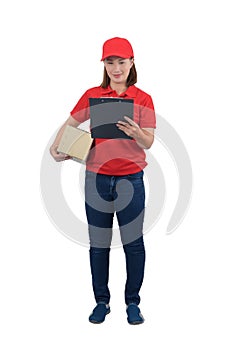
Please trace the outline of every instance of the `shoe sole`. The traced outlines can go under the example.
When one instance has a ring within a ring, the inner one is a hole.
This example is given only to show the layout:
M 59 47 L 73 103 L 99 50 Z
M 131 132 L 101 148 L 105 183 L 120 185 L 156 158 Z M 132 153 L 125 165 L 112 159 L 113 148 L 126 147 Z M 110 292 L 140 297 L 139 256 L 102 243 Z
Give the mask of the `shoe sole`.
M 129 321 L 127 322 L 131 325 L 139 325 L 144 323 L 144 319 L 143 321 L 135 321 L 131 322 Z

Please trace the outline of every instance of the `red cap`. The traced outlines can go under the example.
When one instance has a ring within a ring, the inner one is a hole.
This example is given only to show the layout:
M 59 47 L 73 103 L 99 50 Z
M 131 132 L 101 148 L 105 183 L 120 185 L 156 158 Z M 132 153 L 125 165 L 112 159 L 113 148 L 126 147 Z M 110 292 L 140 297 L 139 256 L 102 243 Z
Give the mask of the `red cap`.
M 116 37 L 106 41 L 103 45 L 103 50 L 102 57 L 101 61 L 105 60 L 108 57 L 113 56 L 117 56 L 123 58 L 129 58 L 134 57 L 134 55 L 132 47 L 130 43 L 127 39 Z

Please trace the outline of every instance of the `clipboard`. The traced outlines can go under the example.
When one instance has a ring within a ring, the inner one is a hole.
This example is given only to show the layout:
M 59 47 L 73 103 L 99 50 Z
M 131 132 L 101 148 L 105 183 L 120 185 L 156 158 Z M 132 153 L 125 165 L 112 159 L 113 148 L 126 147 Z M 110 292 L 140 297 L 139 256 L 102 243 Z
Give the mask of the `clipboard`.
M 116 126 L 117 122 L 121 120 L 126 121 L 123 116 L 127 116 L 133 120 L 134 99 L 130 99 L 110 97 L 101 97 L 99 98 L 89 98 L 90 112 L 90 122 L 91 134 L 92 138 L 117 139 L 132 139 L 132 137 L 128 136 L 121 130 Z

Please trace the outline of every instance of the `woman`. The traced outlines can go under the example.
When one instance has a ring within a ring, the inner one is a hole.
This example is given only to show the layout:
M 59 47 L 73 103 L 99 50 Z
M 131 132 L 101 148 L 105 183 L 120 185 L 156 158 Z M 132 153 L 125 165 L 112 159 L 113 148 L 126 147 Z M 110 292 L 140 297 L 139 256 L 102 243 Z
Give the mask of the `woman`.
M 139 308 L 140 299 L 139 292 L 143 281 L 145 261 L 145 251 L 143 237 L 143 226 L 145 202 L 145 192 L 143 178 L 143 170 L 146 165 L 144 149 L 150 148 L 154 139 L 154 130 L 156 123 L 153 103 L 150 96 L 135 86 L 137 79 L 137 74 L 134 62 L 134 55 L 132 47 L 128 40 L 116 37 L 106 41 L 103 46 L 102 59 L 104 63 L 104 73 L 102 85 L 90 89 L 85 92 L 71 112 L 70 116 L 60 129 L 50 149 L 51 154 L 56 161 L 61 161 L 68 158 L 56 151 L 66 124 L 76 127 L 81 123 L 89 119 L 89 98 L 98 98 L 102 97 L 130 99 L 134 102 L 134 114 L 133 119 L 126 116 L 116 124 L 117 128 L 131 138 L 107 139 L 95 139 L 86 164 L 85 194 L 86 212 L 89 229 L 90 249 L 90 262 L 94 295 L 97 304 L 89 318 L 91 323 L 100 323 L 104 321 L 106 316 L 110 311 L 110 292 L 108 287 L 109 269 L 109 257 L 112 235 L 113 217 L 116 213 L 126 260 L 127 279 L 125 289 L 125 299 L 127 315 L 127 319 L 130 324 L 142 324 L 144 320 Z

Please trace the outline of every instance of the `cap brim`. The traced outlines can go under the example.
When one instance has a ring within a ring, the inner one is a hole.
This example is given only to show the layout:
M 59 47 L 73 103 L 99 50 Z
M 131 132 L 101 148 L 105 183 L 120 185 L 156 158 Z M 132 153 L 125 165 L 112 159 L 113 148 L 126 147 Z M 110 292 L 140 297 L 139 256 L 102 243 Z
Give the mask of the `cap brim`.
M 114 52 L 116 53 L 109 53 L 101 58 L 101 61 L 104 61 L 106 58 L 111 57 L 118 57 L 123 58 L 125 59 L 133 57 L 128 55 L 123 55 L 122 53 L 118 53 Z

